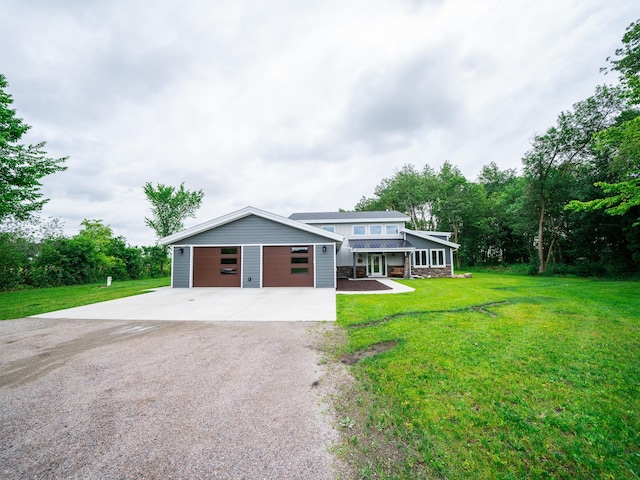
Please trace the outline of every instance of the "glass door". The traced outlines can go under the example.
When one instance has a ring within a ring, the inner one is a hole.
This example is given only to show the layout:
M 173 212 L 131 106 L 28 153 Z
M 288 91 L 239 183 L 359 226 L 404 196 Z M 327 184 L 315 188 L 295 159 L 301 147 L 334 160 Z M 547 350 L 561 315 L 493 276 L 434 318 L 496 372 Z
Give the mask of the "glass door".
M 368 257 L 368 267 L 369 273 L 368 271 L 369 276 L 384 276 L 384 260 L 382 254 L 370 254 Z

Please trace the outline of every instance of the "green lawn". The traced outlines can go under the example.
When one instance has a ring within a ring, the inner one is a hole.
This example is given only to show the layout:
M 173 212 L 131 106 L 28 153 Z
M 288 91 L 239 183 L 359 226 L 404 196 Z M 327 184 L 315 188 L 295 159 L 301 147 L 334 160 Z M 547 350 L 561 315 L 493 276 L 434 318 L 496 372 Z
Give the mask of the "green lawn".
M 104 283 L 25 290 L 10 292 L 0 292 L 0 320 L 20 318 L 47 312 L 105 301 L 145 293 L 151 289 L 169 285 L 171 280 L 168 276 L 163 278 L 128 281 L 114 281 L 111 286 L 107 288 Z
M 415 293 L 391 295 L 338 295 L 338 322 L 346 332 L 346 343 L 336 347 L 342 355 L 363 351 L 385 340 L 395 342 L 395 347 L 360 361 L 352 367 L 357 384 L 337 402 L 346 441 L 340 450 L 362 478 L 520 479 L 525 478 L 640 478 L 640 283 L 475 273 L 472 279 L 436 279 L 403 281 L 416 289 Z

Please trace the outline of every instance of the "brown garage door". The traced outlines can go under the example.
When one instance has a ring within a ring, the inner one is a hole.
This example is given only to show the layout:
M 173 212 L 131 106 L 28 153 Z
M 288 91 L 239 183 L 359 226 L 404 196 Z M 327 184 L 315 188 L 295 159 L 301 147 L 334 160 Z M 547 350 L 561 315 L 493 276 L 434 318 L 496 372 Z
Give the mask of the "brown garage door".
M 263 252 L 263 286 L 268 287 L 314 287 L 313 246 L 265 246 Z
M 193 270 L 193 287 L 240 287 L 241 283 L 241 249 L 238 245 L 231 247 L 194 247 Z

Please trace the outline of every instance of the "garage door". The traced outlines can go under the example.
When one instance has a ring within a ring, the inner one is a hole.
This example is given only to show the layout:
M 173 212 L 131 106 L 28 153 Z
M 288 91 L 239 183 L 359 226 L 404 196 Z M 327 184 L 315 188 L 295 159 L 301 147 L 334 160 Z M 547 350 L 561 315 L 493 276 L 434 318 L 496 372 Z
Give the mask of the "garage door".
M 313 246 L 265 246 L 263 252 L 263 286 L 268 287 L 314 287 L 314 279 Z
M 198 247 L 194 248 L 193 268 L 193 287 L 240 287 L 241 283 L 241 249 L 238 245 L 229 247 Z

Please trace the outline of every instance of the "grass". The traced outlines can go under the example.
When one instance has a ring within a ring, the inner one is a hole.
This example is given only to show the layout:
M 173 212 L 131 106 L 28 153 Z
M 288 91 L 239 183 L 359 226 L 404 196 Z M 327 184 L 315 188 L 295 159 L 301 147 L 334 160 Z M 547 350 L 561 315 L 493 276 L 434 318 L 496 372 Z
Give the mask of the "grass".
M 383 295 L 338 295 L 338 322 L 346 332 L 347 341 L 337 347 L 339 355 L 353 354 L 385 341 L 394 348 L 363 359 L 351 368 L 357 383 L 336 405 L 342 418 L 349 419 L 341 450 L 361 478 L 521 479 L 528 478 L 640 478 L 640 283 L 476 273 L 472 279 L 439 279 L 403 281 L 417 290 L 411 294 Z
M 0 320 L 22 318 L 33 315 L 130 296 L 145 293 L 152 289 L 169 285 L 171 280 L 168 276 L 162 278 L 126 281 L 114 281 L 111 286 L 107 288 L 104 283 L 96 284 L 70 286 L 25 290 L 10 292 L 0 292 Z

